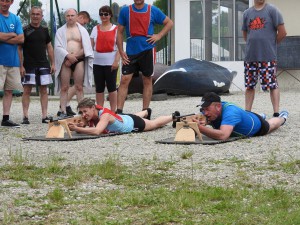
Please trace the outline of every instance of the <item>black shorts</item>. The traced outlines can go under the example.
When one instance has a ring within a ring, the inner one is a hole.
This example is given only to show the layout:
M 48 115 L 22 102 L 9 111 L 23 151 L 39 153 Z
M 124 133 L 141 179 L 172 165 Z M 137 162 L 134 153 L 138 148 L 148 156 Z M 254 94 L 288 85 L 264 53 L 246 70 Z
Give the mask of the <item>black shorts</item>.
M 128 65 L 123 65 L 122 68 L 122 75 L 126 75 L 138 73 L 140 71 L 144 76 L 149 77 L 153 75 L 154 67 L 154 48 L 152 49 L 147 50 L 135 55 L 128 55 L 130 62 Z
M 259 119 L 261 123 L 261 129 L 253 136 L 261 136 L 265 135 L 269 132 L 270 126 L 268 122 L 259 115 L 258 114 L 254 113 Z
M 140 132 L 144 131 L 145 127 L 145 121 L 140 117 L 136 115 L 132 114 L 125 114 L 129 116 L 133 119 L 134 124 L 134 128 L 133 132 Z
M 96 93 L 100 93 L 104 92 L 105 88 L 106 85 L 108 92 L 113 92 L 117 90 L 117 84 L 116 86 L 117 76 L 117 71 L 119 70 L 111 70 L 112 67 L 110 66 L 104 66 L 93 64 L 94 81 L 96 89 Z

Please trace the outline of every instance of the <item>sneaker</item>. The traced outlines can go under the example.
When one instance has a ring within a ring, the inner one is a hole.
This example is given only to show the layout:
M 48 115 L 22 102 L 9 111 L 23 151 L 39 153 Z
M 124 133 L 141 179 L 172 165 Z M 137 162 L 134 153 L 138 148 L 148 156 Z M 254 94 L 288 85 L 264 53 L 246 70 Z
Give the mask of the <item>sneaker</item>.
M 278 117 L 284 118 L 284 122 L 280 125 L 283 125 L 286 121 L 288 117 L 289 114 L 288 111 L 284 110 L 280 112 Z
M 46 117 L 42 119 L 42 123 L 47 123 L 48 124 L 50 122 L 52 122 L 50 121 L 54 119 L 51 117 L 46 116 Z
M 115 113 L 118 114 L 123 114 L 123 109 L 117 109 Z
M 69 116 L 65 113 L 61 112 L 60 117 L 59 115 L 58 120 L 61 120 L 73 117 L 74 116 Z
M 77 114 L 72 110 L 71 106 L 67 106 L 66 108 L 66 112 L 68 116 L 73 116 Z
M 30 124 L 28 117 L 24 117 L 22 122 L 20 123 L 23 124 Z
M 258 114 L 265 120 L 266 120 L 266 115 L 267 114 L 263 113 Z
M 12 122 L 14 121 L 9 120 L 3 121 L 2 119 L 1 126 L 9 127 L 20 128 L 20 125 L 16 123 Z
M 172 117 L 173 121 L 172 126 L 174 128 L 176 128 L 176 123 L 181 121 L 180 120 L 180 119 L 176 117 L 180 116 L 180 112 L 178 111 L 174 111 L 176 112 L 172 113 Z
M 152 110 L 151 108 L 147 108 L 142 110 L 147 110 L 147 115 L 146 119 L 151 120 L 151 116 Z

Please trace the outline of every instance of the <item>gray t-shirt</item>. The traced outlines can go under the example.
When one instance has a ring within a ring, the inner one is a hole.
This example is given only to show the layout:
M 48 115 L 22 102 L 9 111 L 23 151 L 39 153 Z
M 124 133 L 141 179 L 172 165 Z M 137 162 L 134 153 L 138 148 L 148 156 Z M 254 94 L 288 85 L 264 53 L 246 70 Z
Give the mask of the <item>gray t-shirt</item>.
M 277 43 L 276 39 L 277 33 L 277 29 L 278 25 L 284 24 L 283 18 L 281 14 L 278 9 L 274 6 L 270 4 L 266 4 L 264 8 L 260 10 L 257 10 L 253 7 L 246 10 L 243 15 L 243 23 L 242 30 L 247 32 L 247 42 L 245 54 L 245 61 L 249 62 L 258 61 L 270 61 L 277 60 Z

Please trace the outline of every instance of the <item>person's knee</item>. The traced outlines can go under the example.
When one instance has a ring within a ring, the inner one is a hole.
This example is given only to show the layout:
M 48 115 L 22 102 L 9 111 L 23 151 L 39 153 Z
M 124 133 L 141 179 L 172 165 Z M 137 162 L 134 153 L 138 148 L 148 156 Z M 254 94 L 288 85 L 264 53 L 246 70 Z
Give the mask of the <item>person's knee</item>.
M 76 84 L 75 86 L 76 92 L 83 92 L 83 86 L 81 85 Z
M 4 96 L 9 96 L 13 94 L 13 91 L 11 90 L 5 90 L 4 92 Z
M 116 85 L 108 85 L 107 88 L 108 92 L 111 93 L 116 91 L 117 90 Z
M 120 83 L 120 85 L 128 86 L 131 80 L 132 76 L 126 75 L 124 76 L 122 76 Z
M 39 91 L 42 96 L 47 95 L 47 86 L 43 86 L 45 85 L 39 87 Z
M 30 95 L 32 90 L 32 88 L 30 86 L 24 85 L 23 90 L 23 97 L 25 95 L 26 96 Z
M 143 76 L 143 84 L 146 85 L 152 85 L 152 77 L 147 77 Z
M 60 93 L 61 92 L 65 93 L 68 92 L 69 86 L 68 85 L 64 85 L 62 86 L 61 87 Z

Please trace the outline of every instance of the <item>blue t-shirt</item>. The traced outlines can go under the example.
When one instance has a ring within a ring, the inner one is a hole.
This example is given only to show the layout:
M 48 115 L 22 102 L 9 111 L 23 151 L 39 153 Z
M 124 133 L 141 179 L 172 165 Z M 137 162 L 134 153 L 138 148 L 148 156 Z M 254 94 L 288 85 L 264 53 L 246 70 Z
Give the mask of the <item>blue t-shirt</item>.
M 111 124 L 110 124 L 105 128 L 110 132 L 125 133 L 132 132 L 134 129 L 134 123 L 133 118 L 127 115 L 119 115 L 122 119 L 124 121 L 121 121 L 116 118 L 115 117 L 115 121 Z M 99 110 L 99 111 L 98 115 L 100 119 L 100 116 L 103 114 L 103 110 Z
M 152 49 L 156 46 L 152 44 L 149 44 L 146 40 L 149 38 L 142 36 L 140 36 L 130 37 L 129 26 L 129 6 L 124 6 L 121 10 L 119 16 L 118 23 L 126 28 L 126 34 L 127 38 L 126 51 L 127 55 L 135 55 L 146 50 Z M 154 6 L 151 6 L 151 11 L 150 24 L 148 30 L 148 35 L 153 35 L 154 33 L 154 25 L 157 24 L 163 24 L 164 19 L 165 21 L 166 16 L 161 10 Z M 139 10 L 135 8 L 133 3 L 132 7 L 135 12 L 147 12 L 148 4 L 145 4 L 143 8 Z
M 261 127 L 261 123 L 258 117 L 253 113 L 249 111 L 245 111 L 245 110 L 231 103 L 227 102 L 222 102 L 222 116 L 220 120 L 221 121 L 215 121 L 212 123 L 213 127 L 219 129 L 221 125 L 229 125 L 234 127 L 233 131 L 233 135 L 244 135 L 249 137 L 253 136 L 260 131 Z
M 17 49 L 18 45 L 17 44 L 11 45 L 13 44 L 8 44 L 4 42 L 0 42 L 0 65 L 11 67 L 19 67 L 20 63 Z M 12 13 L 9 13 L 9 16 L 7 17 L 0 14 L 0 32 L 5 33 L 9 33 L 13 32 L 17 34 L 18 35 L 23 34 L 22 24 L 21 23 L 18 17 Z

